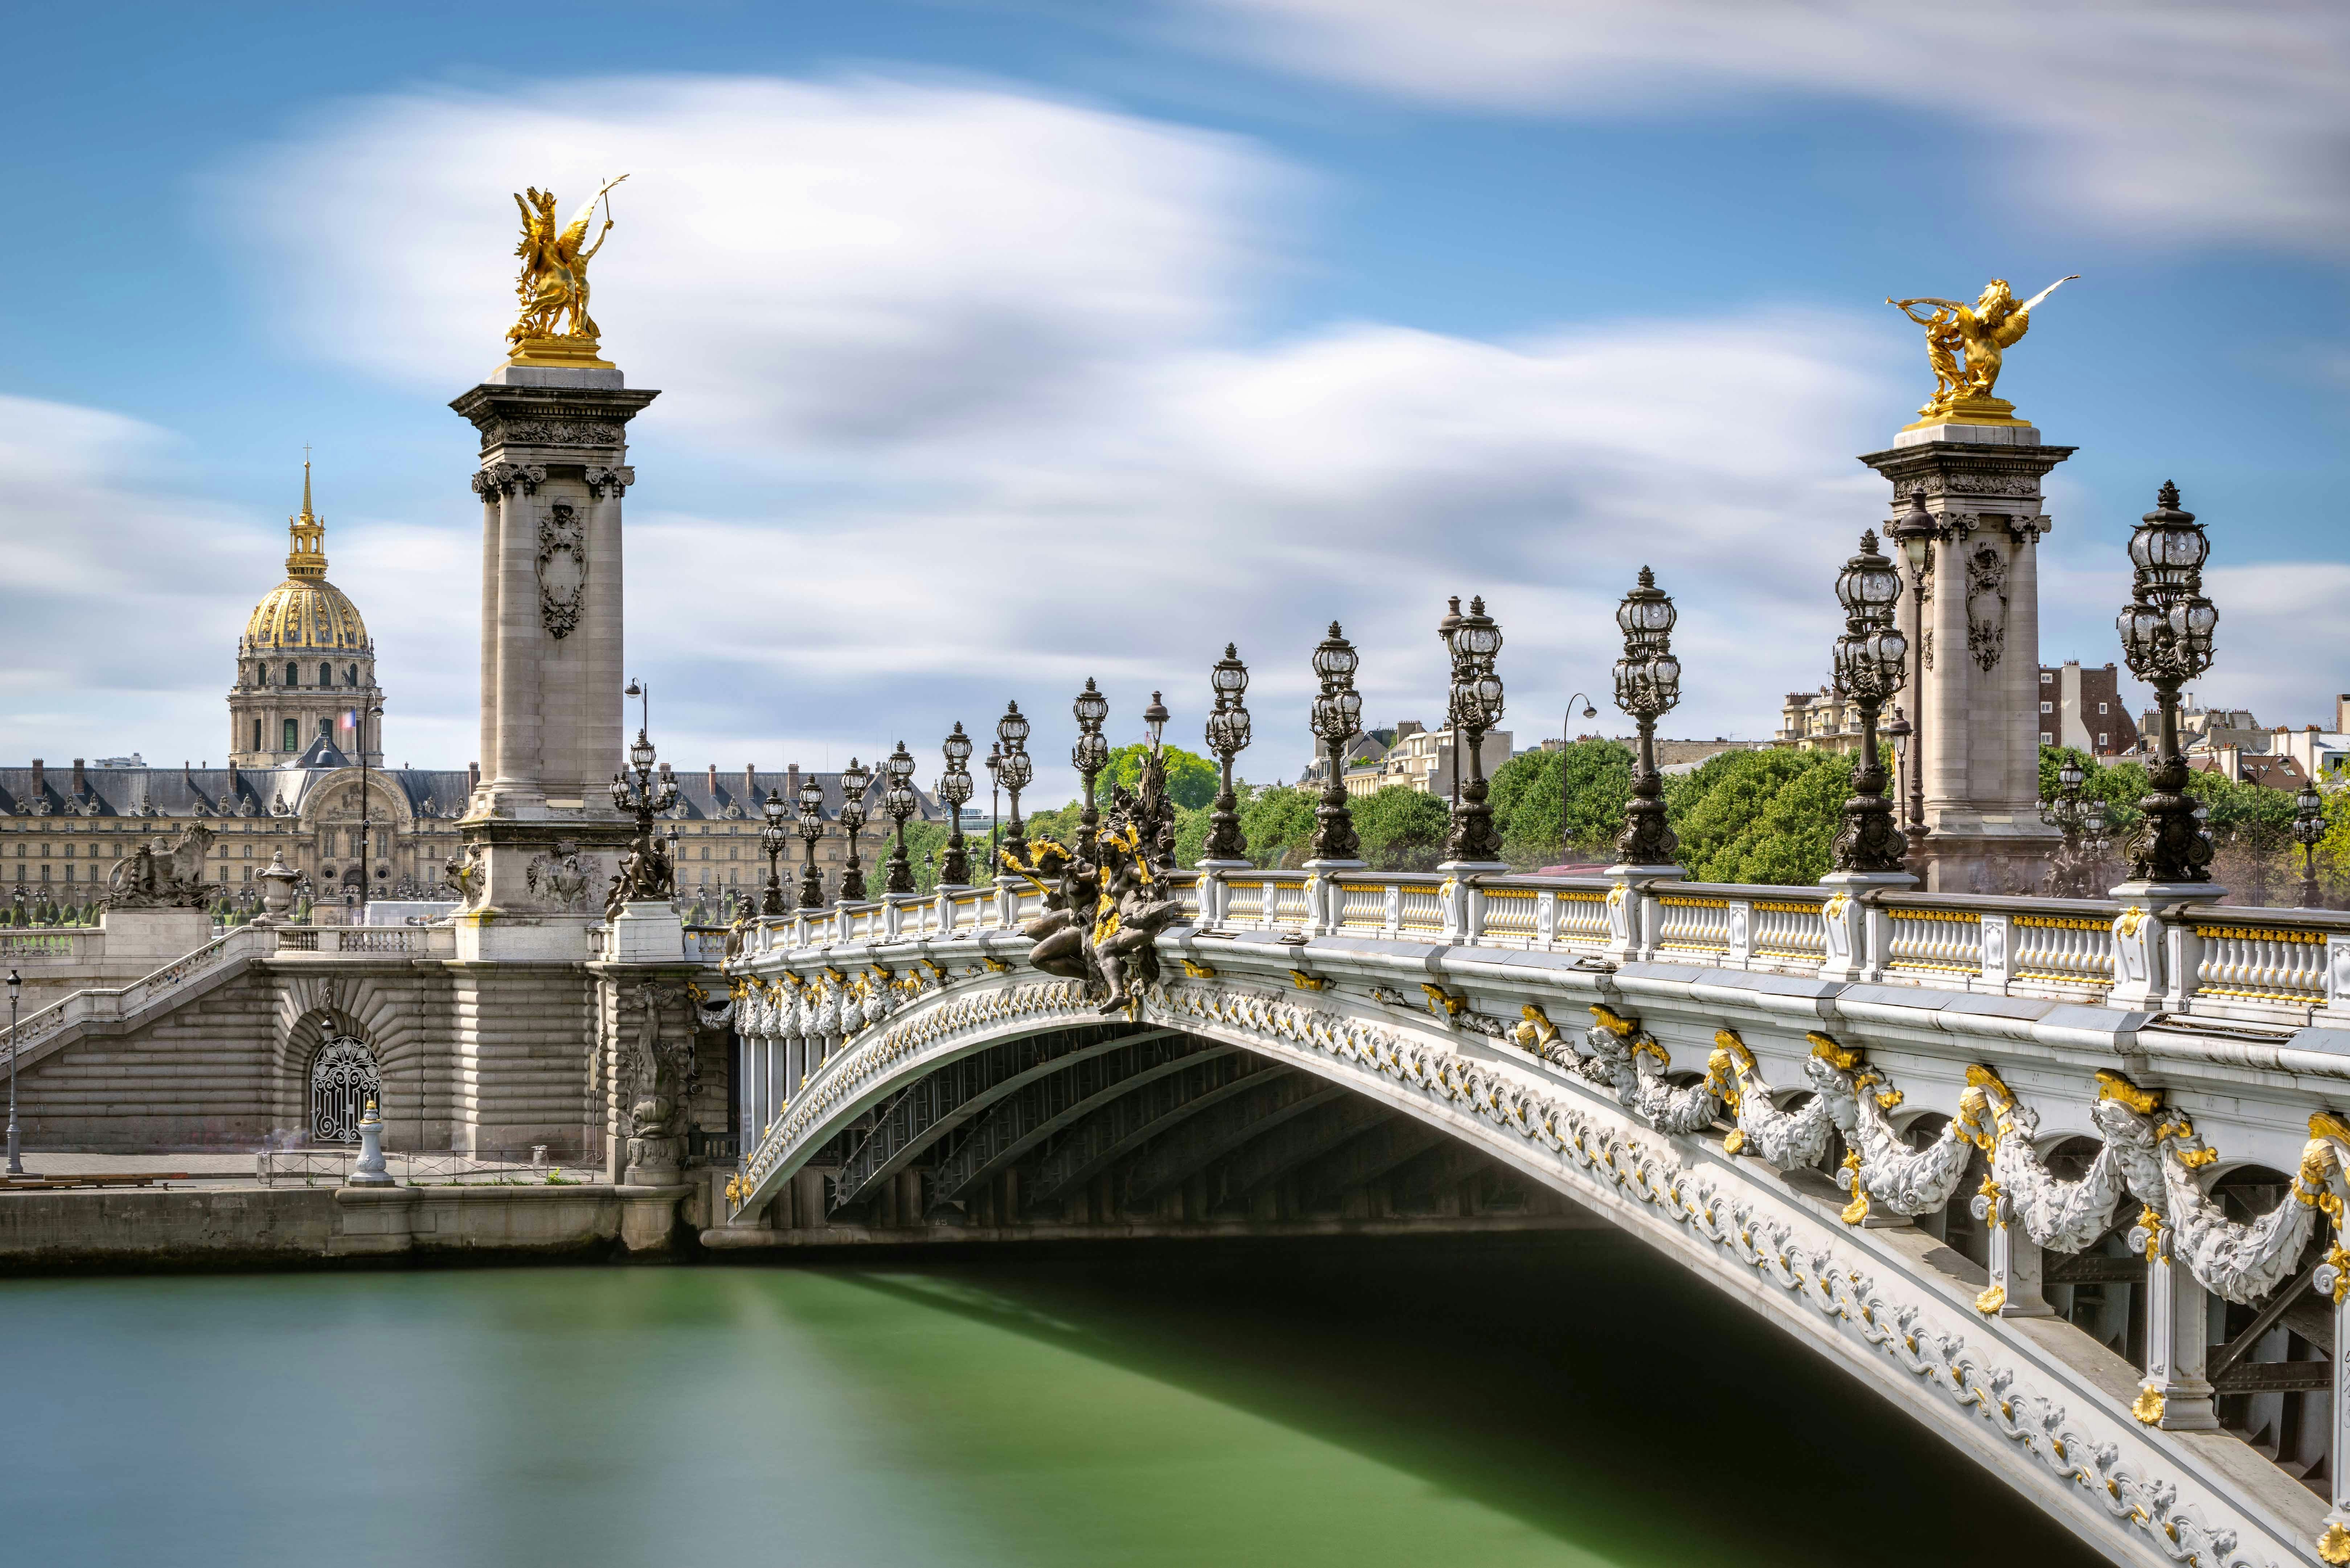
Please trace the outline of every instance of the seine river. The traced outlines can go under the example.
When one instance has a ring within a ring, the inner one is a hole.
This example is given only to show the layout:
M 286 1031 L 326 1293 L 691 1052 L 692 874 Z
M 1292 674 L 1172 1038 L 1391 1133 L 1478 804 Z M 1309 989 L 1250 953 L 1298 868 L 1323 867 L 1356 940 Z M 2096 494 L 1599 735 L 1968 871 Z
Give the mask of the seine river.
M 1227 1565 L 1960 1565 L 1999 1560 L 2062 1568 L 2093 1560 L 2066 1535 L 1829 1368 L 1617 1237 L 1487 1241 L 1145 1247 L 972 1259 L 826 1260 L 820 1266 L 597 1267 L 0 1281 L 0 1561 L 68 1568 L 344 1565 L 858 1564 L 858 1568 L 1223 1568 Z

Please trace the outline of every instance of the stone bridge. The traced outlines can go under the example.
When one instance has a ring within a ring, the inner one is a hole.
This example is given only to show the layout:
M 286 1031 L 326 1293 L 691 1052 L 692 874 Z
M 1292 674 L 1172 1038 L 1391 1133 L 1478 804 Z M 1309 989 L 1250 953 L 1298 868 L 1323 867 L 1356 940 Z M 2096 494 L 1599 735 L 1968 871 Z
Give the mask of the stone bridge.
M 2350 917 L 2317 912 L 1593 878 L 1223 870 L 1177 877 L 1191 920 L 1159 937 L 1161 975 L 1135 1005 L 1106 1018 L 1081 985 L 1028 969 L 1018 928 L 1039 903 L 1011 886 L 842 906 L 748 928 L 730 960 L 744 1157 L 707 1245 L 1409 1225 L 1617 1225 L 1815 1348 L 2031 1497 L 2113 1561 L 2227 1568 L 2350 1559 L 2334 1365 L 2350 1271 L 2339 1241 L 2350 1100 Z

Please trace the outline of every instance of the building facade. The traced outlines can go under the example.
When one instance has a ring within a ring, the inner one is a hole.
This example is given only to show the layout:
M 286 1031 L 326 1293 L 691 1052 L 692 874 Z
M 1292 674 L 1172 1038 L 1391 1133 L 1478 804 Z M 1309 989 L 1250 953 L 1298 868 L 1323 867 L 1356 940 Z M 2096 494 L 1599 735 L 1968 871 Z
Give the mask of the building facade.
M 2043 747 L 2067 747 L 2106 758 L 2137 751 L 2140 731 L 2127 712 L 2118 689 L 2117 670 L 2114 664 L 2085 668 L 2075 659 L 2055 666 L 2041 666 L 2039 671 L 2039 744 Z

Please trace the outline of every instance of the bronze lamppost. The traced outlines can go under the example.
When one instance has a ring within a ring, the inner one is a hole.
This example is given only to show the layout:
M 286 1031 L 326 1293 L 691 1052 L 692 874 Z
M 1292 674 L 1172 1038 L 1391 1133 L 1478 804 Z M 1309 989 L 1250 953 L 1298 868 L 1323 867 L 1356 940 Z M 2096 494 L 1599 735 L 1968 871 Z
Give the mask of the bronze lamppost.
M 1094 679 L 1088 676 L 1084 689 L 1074 701 L 1072 711 L 1079 727 L 1079 737 L 1071 753 L 1072 763 L 1082 777 L 1085 796 L 1081 812 L 1078 853 L 1082 857 L 1092 859 L 1099 821 L 1096 797 L 1097 780 L 1108 760 L 1108 747 L 1101 731 L 1108 708 L 1106 698 L 1098 691 Z
M 1213 805 L 1203 863 L 1246 861 L 1246 847 L 1240 830 L 1233 779 L 1233 758 L 1251 742 L 1251 717 L 1243 701 L 1248 682 L 1248 670 L 1237 655 L 1236 645 L 1228 643 L 1226 653 L 1211 670 L 1214 706 L 1206 722 L 1205 740 L 1220 761 L 1221 786 Z
M 2191 797 L 2185 794 L 2189 770 L 2177 740 L 2179 689 L 2210 668 L 2217 611 L 2201 592 L 2200 569 L 2208 555 L 2208 541 L 2193 514 L 2179 509 L 2178 488 L 2167 481 L 2158 493 L 2157 509 L 2144 515 L 2128 547 L 2134 566 L 2133 598 L 2116 622 L 2130 672 L 2157 689 L 2160 714 L 2157 754 L 2148 774 L 2149 793 L 2140 803 L 2144 817 L 2131 839 L 2132 879 L 2162 885 L 2210 881 L 2212 846 L 2197 826 Z
M 2100 803 L 2082 798 L 2081 787 L 2086 774 L 2077 761 L 2068 755 L 2058 770 L 2056 792 L 2042 809 L 2043 820 L 2058 828 L 2064 836 L 2051 870 L 2049 891 L 2056 897 L 2092 898 L 2102 814 Z
M 1020 806 L 1020 793 L 1033 779 L 1033 760 L 1026 753 L 1024 743 L 1031 732 L 1030 722 L 1019 711 L 1016 701 L 1011 701 L 997 725 L 998 740 L 1003 751 L 1000 777 L 1009 798 L 1009 817 L 1003 846 L 1003 856 L 1024 864 L 1028 860 L 1028 848 Z M 1000 861 L 993 870 L 1000 874 L 1003 867 Z
M 1482 597 L 1472 597 L 1468 614 L 1446 618 L 1451 624 L 1445 638 L 1451 660 L 1451 680 L 1447 716 L 1456 740 L 1455 774 L 1459 772 L 1457 754 L 1464 736 L 1470 773 L 1454 806 L 1446 846 L 1447 863 L 1468 865 L 1500 863 L 1502 844 L 1493 827 L 1482 762 L 1482 741 L 1503 715 L 1503 689 L 1495 669 L 1495 659 L 1503 639 L 1496 622 L 1485 613 Z
M 1669 596 L 1656 587 L 1651 568 L 1642 567 L 1637 587 L 1621 600 L 1616 617 L 1624 636 L 1624 654 L 1614 666 L 1617 705 L 1637 722 L 1638 749 L 1623 830 L 1616 846 L 1618 862 L 1632 867 L 1673 866 L 1679 845 L 1668 824 L 1660 774 L 1655 763 L 1654 732 L 1657 719 L 1678 704 L 1680 666 L 1669 648 L 1669 635 L 1678 613 Z
M 762 894 L 760 909 L 761 915 L 778 916 L 787 913 L 787 905 L 779 875 L 778 860 L 788 846 L 789 831 L 785 822 L 790 812 L 777 792 L 773 788 L 761 807 L 765 822 L 760 833 L 760 844 L 769 861 L 769 874 Z
M 1164 730 L 1172 715 L 1164 704 L 1161 691 L 1154 691 L 1142 716 L 1149 737 L 1148 750 L 1143 767 L 1144 797 L 1154 804 L 1149 852 L 1152 863 L 1162 870 L 1173 870 L 1174 805 L 1169 794 L 1164 753 Z
M 1896 754 L 1902 759 L 1906 778 L 1901 819 L 1914 854 L 1922 854 L 1925 831 L 1923 771 L 1926 723 L 1923 669 L 1929 644 L 1929 632 L 1924 621 L 1931 597 L 1933 546 L 1939 535 L 1939 527 L 1925 506 L 1923 486 L 1912 490 L 1908 507 L 1889 531 L 1892 541 L 1909 569 L 1909 585 L 1916 611 L 1917 637 L 1910 642 L 1908 684 L 1919 706 L 1908 746 Z
M 962 887 L 970 881 L 967 850 L 962 826 L 962 807 L 973 794 L 974 781 L 966 766 L 974 746 L 959 720 L 941 745 L 947 765 L 936 791 L 951 814 L 951 823 L 941 881 L 944 886 Z
M 1849 559 L 1836 581 L 1836 593 L 1846 613 L 1846 630 L 1835 644 L 1834 670 L 1836 693 L 1857 705 L 1861 719 L 1861 747 L 1852 774 L 1853 787 L 1834 846 L 1835 870 L 1847 872 L 1892 873 L 1904 871 L 1906 842 L 1894 825 L 1890 805 L 1885 795 L 1887 778 L 1878 750 L 1877 717 L 1884 701 L 1902 689 L 1908 642 L 1894 623 L 1894 607 L 1900 592 L 1900 577 L 1890 560 L 1879 553 L 1874 530 L 1863 535 L 1858 554 Z
M 798 792 L 796 814 L 797 829 L 805 846 L 805 859 L 798 897 L 798 907 L 806 911 L 822 908 L 824 900 L 821 877 L 816 865 L 816 846 L 823 834 L 823 789 L 813 774 L 805 778 Z
M 643 726 L 629 751 L 629 759 L 635 779 L 616 772 L 608 789 L 616 809 L 636 817 L 636 837 L 630 848 L 636 864 L 630 870 L 626 893 L 630 901 L 660 899 L 675 894 L 675 846 L 666 857 L 653 825 L 656 816 L 675 807 L 679 791 L 673 775 L 664 771 L 656 782 L 654 768 L 656 751 Z M 633 681 L 630 694 L 637 694 Z
M 895 840 L 889 861 L 884 890 L 890 895 L 910 895 L 916 891 L 906 839 L 906 823 L 920 804 L 911 783 L 916 763 L 901 740 L 882 765 L 886 782 L 883 807 L 895 825 Z
M 1328 748 L 1328 771 L 1323 798 L 1315 812 L 1317 825 L 1311 842 L 1311 854 L 1315 860 L 1359 864 L 1359 838 L 1352 824 L 1343 777 L 1345 746 L 1360 730 L 1361 698 L 1352 688 L 1359 655 L 1342 634 L 1339 623 L 1332 621 L 1327 637 L 1315 649 L 1311 660 L 1321 685 L 1311 710 L 1311 728 Z
M 838 902 L 863 902 L 868 896 L 858 852 L 858 836 L 866 817 L 866 794 L 873 781 L 872 771 L 854 758 L 840 776 L 843 800 L 837 815 L 847 835 L 847 852 L 840 883 Z
M 2301 908 L 2316 909 L 2324 907 L 2314 866 L 2314 849 L 2326 834 L 2323 800 L 2314 784 L 2306 784 L 2297 794 L 2293 836 L 2303 848 L 2304 864 L 2299 904 Z

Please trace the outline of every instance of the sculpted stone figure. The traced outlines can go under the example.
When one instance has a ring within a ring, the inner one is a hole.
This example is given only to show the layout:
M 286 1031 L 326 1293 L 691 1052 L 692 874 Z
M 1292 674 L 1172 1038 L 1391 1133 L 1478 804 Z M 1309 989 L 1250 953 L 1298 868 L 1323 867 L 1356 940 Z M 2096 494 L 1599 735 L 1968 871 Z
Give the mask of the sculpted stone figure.
M 160 838 L 140 846 L 110 867 L 106 904 L 112 908 L 201 908 L 206 904 L 213 890 L 203 883 L 203 867 L 215 836 L 202 825 L 192 825 L 168 847 Z
M 1083 981 L 1105 1015 L 1128 1009 L 1159 973 L 1154 938 L 1183 917 L 1181 907 L 1167 891 L 1154 867 L 1159 839 L 1159 771 L 1147 766 L 1139 795 L 1118 789 L 1089 859 L 1049 839 L 1037 839 L 1026 865 L 1006 851 L 1005 867 L 1028 878 L 1045 895 L 1045 911 L 1022 929 L 1032 944 L 1029 963 L 1046 973 Z

